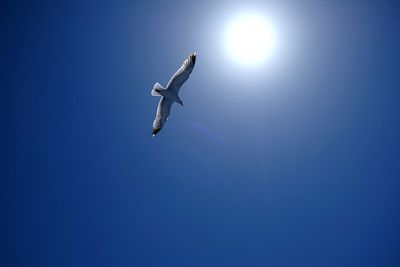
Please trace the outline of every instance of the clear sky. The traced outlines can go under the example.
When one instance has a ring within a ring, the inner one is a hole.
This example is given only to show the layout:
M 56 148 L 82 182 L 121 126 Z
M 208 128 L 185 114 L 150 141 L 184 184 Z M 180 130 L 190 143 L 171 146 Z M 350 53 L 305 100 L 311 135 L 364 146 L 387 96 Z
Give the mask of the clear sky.
M 11 1 L 0 4 L 1 56 L 1 110 L 5 175 L 1 179 L 4 227 L 1 235 L 4 266 L 356 266 L 400 266 L 400 260 L 400 105 L 400 5 L 394 1 L 164 1 Z M 224 37 L 229 20 L 249 10 L 263 14 L 274 26 L 276 42 L 274 51 L 266 61 L 256 66 L 240 66 L 227 52 Z M 158 99 L 149 94 L 156 81 L 164 85 L 186 57 L 193 51 L 197 52 L 196 67 L 180 94 L 186 106 L 173 105 L 169 121 L 156 138 L 150 136 Z

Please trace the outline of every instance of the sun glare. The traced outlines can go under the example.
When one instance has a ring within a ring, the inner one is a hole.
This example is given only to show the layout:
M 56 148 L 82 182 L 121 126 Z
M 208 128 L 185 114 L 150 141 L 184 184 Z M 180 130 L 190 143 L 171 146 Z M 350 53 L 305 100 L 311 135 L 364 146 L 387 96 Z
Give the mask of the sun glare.
M 274 50 L 275 40 L 274 32 L 270 24 L 267 19 L 259 15 L 251 14 L 246 14 L 238 17 L 232 20 L 227 29 L 225 39 L 227 51 L 233 60 L 243 65 L 255 65 L 263 62 L 269 58 Z

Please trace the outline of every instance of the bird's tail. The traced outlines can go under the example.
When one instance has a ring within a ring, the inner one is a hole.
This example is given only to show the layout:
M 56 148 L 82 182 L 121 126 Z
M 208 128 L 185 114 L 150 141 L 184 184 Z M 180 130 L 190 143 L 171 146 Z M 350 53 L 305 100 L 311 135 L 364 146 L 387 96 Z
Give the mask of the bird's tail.
M 155 83 L 151 92 L 151 95 L 154 96 L 163 96 L 160 93 L 160 91 L 166 89 L 162 87 L 159 83 Z

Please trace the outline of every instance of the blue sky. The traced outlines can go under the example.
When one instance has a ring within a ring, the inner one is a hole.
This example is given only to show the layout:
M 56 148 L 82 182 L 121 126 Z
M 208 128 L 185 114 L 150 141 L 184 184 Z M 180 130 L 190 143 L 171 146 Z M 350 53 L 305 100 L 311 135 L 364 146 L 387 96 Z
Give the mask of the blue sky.
M 5 152 L 2 201 L 7 205 L 2 236 L 6 266 L 399 266 L 400 262 L 400 156 L 399 96 L 400 22 L 399 5 L 393 1 L 269 1 L 220 1 L 170 1 L 162 3 L 147 1 L 88 1 L 28 2 L 1 3 L 0 13 L 1 47 L 2 116 Z M 233 63 L 222 44 L 223 30 L 228 20 L 245 10 L 256 10 L 272 20 L 278 34 L 277 52 L 271 60 L 256 68 L 245 68 Z M 155 81 L 165 85 L 172 74 L 192 51 L 197 51 L 196 67 L 180 94 L 186 106 L 173 105 L 169 122 L 156 138 L 151 138 L 151 127 L 158 99 L 149 94 Z

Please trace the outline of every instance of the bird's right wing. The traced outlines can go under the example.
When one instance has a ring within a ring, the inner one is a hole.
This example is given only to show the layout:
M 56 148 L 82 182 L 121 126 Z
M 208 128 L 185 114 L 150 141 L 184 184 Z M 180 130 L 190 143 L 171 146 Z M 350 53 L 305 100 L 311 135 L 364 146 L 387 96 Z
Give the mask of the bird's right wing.
M 170 113 L 171 105 L 172 105 L 172 101 L 168 100 L 164 97 L 161 97 L 161 98 L 158 105 L 156 116 L 153 123 L 152 132 L 153 136 L 154 136 L 161 130 L 167 119 Z
M 182 65 L 177 71 L 171 78 L 167 85 L 167 89 L 169 89 L 177 93 L 178 93 L 181 87 L 186 81 L 189 77 L 194 67 L 196 60 L 196 53 L 194 52 L 184 61 Z

